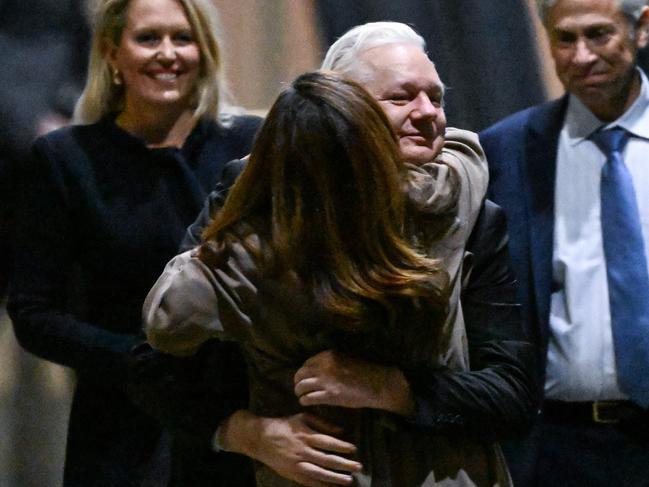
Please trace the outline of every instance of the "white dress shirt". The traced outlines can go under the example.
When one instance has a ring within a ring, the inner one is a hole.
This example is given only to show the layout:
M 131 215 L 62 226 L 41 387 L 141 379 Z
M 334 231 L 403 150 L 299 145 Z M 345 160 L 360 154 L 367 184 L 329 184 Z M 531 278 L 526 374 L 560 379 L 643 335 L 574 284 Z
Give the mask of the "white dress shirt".
M 600 127 L 611 128 L 617 126 L 625 128 L 631 135 L 624 151 L 624 160 L 632 177 L 639 209 L 646 254 L 649 249 L 649 86 L 646 76 L 641 72 L 642 82 L 640 94 L 630 108 L 614 122 L 605 124 L 598 119 L 575 97 L 571 95 L 558 146 L 555 203 L 555 219 L 553 261 L 553 277 L 554 291 L 551 298 L 550 335 L 545 391 L 547 399 L 570 401 L 593 401 L 625 398 L 618 385 L 612 336 L 605 257 L 603 250 L 600 214 L 600 186 L 601 170 L 607 158 L 588 137 Z

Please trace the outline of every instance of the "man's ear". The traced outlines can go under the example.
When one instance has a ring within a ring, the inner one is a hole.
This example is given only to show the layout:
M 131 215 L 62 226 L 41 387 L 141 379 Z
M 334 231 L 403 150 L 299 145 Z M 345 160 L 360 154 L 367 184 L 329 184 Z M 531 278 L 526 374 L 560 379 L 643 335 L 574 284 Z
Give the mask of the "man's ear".
M 648 45 L 649 39 L 649 6 L 644 6 L 641 14 L 636 24 L 636 44 L 638 48 L 643 48 Z

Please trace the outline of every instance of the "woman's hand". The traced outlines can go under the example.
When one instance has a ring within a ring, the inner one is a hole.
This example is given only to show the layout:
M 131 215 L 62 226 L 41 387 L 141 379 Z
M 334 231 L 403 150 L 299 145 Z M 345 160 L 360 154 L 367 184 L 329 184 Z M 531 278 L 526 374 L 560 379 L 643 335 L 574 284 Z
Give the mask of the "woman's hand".
M 415 406 L 410 387 L 403 373 L 397 368 L 383 366 L 362 360 L 341 355 L 329 350 L 310 357 L 294 375 L 294 391 L 302 406 L 325 405 L 353 408 L 371 408 L 384 410 L 407 416 L 414 413 Z
M 341 455 L 355 454 L 356 446 L 331 436 L 342 433 L 340 429 L 311 414 L 304 413 L 282 418 L 257 417 L 248 411 L 241 410 L 236 412 L 221 425 L 220 440 L 222 447 L 226 450 L 244 454 L 265 464 L 283 477 L 308 487 L 330 487 L 336 485 L 350 485 L 353 480 L 351 473 L 362 471 L 362 465 Z

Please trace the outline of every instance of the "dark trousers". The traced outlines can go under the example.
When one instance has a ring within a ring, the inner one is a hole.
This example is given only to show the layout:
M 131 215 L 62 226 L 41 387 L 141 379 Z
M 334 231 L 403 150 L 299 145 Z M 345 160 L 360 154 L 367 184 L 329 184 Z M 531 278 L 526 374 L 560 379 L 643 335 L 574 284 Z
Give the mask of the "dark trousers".
M 506 443 L 504 448 L 515 485 L 520 487 L 649 487 L 649 422 L 621 424 L 599 424 L 584 422 L 551 421 L 541 418 L 530 434 L 524 440 Z

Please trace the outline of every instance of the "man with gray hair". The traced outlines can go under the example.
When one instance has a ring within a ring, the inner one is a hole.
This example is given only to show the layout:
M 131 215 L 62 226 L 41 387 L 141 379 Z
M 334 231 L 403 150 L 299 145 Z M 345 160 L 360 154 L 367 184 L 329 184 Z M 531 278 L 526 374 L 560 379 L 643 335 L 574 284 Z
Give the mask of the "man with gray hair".
M 445 139 L 446 118 L 443 106 L 444 86 L 432 62 L 425 53 L 425 40 L 407 25 L 395 22 L 376 22 L 361 25 L 351 29 L 335 42 L 327 52 L 321 68 L 338 72 L 364 86 L 373 97 L 379 101 L 399 139 L 400 148 L 405 161 L 419 165 L 434 160 L 443 148 Z
M 510 227 L 512 256 L 520 285 L 520 297 L 528 322 L 538 339 L 545 386 L 541 420 L 530 437 L 509 455 L 512 472 L 521 485 L 574 486 L 649 485 L 649 171 L 649 82 L 637 65 L 638 50 L 646 46 L 649 36 L 649 8 L 646 0 L 537 0 L 539 12 L 548 35 L 557 74 L 567 93 L 562 98 L 512 115 L 480 134 L 491 167 L 490 196 L 505 209 Z
M 416 404 L 416 412 L 411 418 L 403 418 L 403 427 L 423 428 L 433 435 L 451 436 L 459 442 L 484 445 L 486 451 L 496 452 L 498 466 L 502 464 L 493 443 L 525 429 L 535 410 L 535 388 L 533 383 L 532 348 L 523 333 L 514 294 L 514 281 L 510 271 L 504 216 L 499 208 L 487 201 L 475 226 L 467 248 L 472 255 L 463 260 L 473 261 L 471 272 L 467 272 L 461 298 L 466 324 L 466 338 L 460 312 L 452 319 L 460 319 L 458 341 L 469 345 L 464 368 L 445 368 L 423 374 L 419 371 L 400 371 Z M 470 140 L 477 145 L 476 135 L 455 129 L 447 129 L 443 104 L 444 86 L 433 64 L 425 53 L 423 39 L 407 25 L 391 22 L 364 24 L 351 30 L 333 44 L 323 63 L 323 68 L 340 72 L 362 84 L 383 108 L 397 136 L 404 161 L 416 165 L 432 162 L 444 148 L 450 149 L 457 140 Z M 317 431 L 300 415 L 284 418 L 258 418 L 233 406 L 231 415 L 221 422 L 221 428 L 215 436 L 218 448 L 243 453 L 267 464 L 283 476 L 306 485 L 348 484 L 355 465 L 336 455 L 334 431 Z M 377 391 L 377 383 L 385 394 L 395 394 L 396 388 L 387 388 L 377 382 L 382 367 L 359 360 L 339 360 L 335 355 L 324 353 L 308 359 L 310 371 L 316 370 L 323 388 L 322 404 L 356 408 L 367 407 L 362 394 L 368 390 Z M 200 242 L 201 230 L 224 201 L 224 193 L 213 193 L 201 216 L 189 231 L 183 247 L 191 248 Z M 504 469 L 494 472 L 484 465 L 484 471 L 493 477 L 458 480 L 452 485 L 508 485 L 508 475 Z M 226 167 L 222 183 L 226 187 L 243 168 L 244 161 L 235 161 Z M 220 400 L 218 390 L 211 400 Z M 245 409 L 245 398 L 237 407 Z M 237 402 L 225 397 L 234 406 Z M 459 267 L 463 262 L 452 262 Z M 455 292 L 460 293 L 459 282 Z

